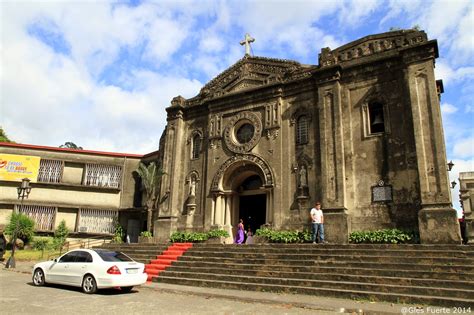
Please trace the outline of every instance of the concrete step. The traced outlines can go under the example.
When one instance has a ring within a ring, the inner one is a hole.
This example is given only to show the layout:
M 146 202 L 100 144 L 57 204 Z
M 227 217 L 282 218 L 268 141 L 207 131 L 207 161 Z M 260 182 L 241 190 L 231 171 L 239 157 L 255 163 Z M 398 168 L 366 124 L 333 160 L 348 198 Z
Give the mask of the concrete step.
M 373 262 L 389 262 L 393 263 L 409 261 L 413 263 L 447 264 L 462 265 L 466 265 L 470 266 L 474 265 L 474 258 L 444 257 L 437 257 L 435 253 L 430 256 L 418 257 L 390 256 L 383 252 L 379 252 L 378 255 L 366 255 L 362 253 L 355 254 L 353 253 L 341 253 L 325 252 L 314 253 L 305 251 L 301 251 L 297 253 L 263 253 L 244 251 L 246 252 L 230 251 L 201 251 L 197 249 L 187 251 L 186 256 L 206 257 L 234 259 L 235 258 L 244 258 L 272 260 L 284 260 L 288 259 L 297 260 L 320 260 L 332 261 Z
M 339 287 L 335 288 L 326 288 L 319 286 L 312 287 L 304 286 L 304 287 L 285 284 L 258 284 L 248 285 L 248 283 L 239 281 L 228 281 L 203 279 L 183 278 L 170 277 L 160 273 L 160 277 L 153 278 L 153 281 L 174 284 L 209 287 L 216 287 L 226 289 L 239 289 L 259 291 L 276 292 L 292 293 L 336 297 L 340 298 L 363 299 L 378 301 L 385 301 L 399 303 L 413 303 L 433 305 L 448 306 L 467 307 L 472 306 L 472 299 L 436 296 L 432 294 L 425 295 L 409 294 L 403 294 L 388 292 L 368 291 L 351 289 L 347 289 Z
M 347 290 L 356 291 L 363 291 L 393 293 L 397 293 L 401 295 L 406 294 L 429 295 L 444 297 L 462 298 L 474 300 L 474 288 L 469 289 L 451 288 L 452 287 L 445 288 L 432 286 L 428 287 L 421 286 L 380 283 L 344 281 L 338 281 L 318 279 L 302 278 L 287 278 L 260 276 L 234 275 L 213 273 L 181 272 L 168 271 L 167 268 L 161 275 L 169 277 L 206 280 L 210 280 L 230 282 L 238 282 L 255 285 L 265 284 L 294 286 L 299 287 L 337 289 L 342 287 Z
M 265 270 L 237 269 L 224 268 L 218 269 L 191 267 L 186 267 L 175 265 L 167 269 L 170 273 L 173 272 L 182 277 L 181 273 L 211 274 L 228 275 L 232 276 L 237 275 L 252 277 L 279 278 L 294 279 L 323 280 L 330 281 L 353 282 L 396 285 L 434 287 L 456 288 L 466 290 L 474 290 L 474 282 L 457 279 L 429 279 L 405 277 L 396 276 L 394 277 L 374 275 L 341 274 L 336 272 L 300 272 L 276 271 L 271 269 Z
M 263 259 L 257 259 L 244 257 L 238 258 L 214 257 L 209 257 L 191 256 L 188 252 L 179 258 L 179 261 L 198 262 L 206 261 L 209 262 L 217 262 L 229 264 L 236 263 L 242 263 L 262 265 L 267 264 L 289 266 L 299 266 L 303 265 L 345 267 L 348 268 L 358 267 L 391 269 L 416 270 L 451 272 L 474 273 L 474 266 L 460 265 L 455 265 L 433 264 L 429 263 L 425 264 L 417 263 L 413 263 L 408 260 L 404 262 L 393 263 L 381 262 L 349 261 L 326 260 L 310 259 L 292 259 L 291 255 L 286 259 L 277 259 L 273 258 Z
M 322 273 L 352 274 L 356 275 L 369 276 L 396 277 L 431 279 L 460 280 L 474 281 L 474 274 L 470 274 L 455 272 L 451 272 L 427 271 L 423 270 L 419 271 L 414 270 L 392 269 L 353 267 L 351 268 L 335 266 L 296 265 L 292 266 L 272 265 L 270 264 L 260 265 L 244 263 L 237 263 L 229 264 L 217 262 L 209 262 L 205 261 L 197 262 L 192 262 L 180 261 L 173 264 L 171 268 L 180 268 L 180 270 L 191 270 L 192 268 L 217 270 L 221 271 L 225 269 L 231 272 L 238 273 L 238 270 L 249 270 L 263 272 L 273 271 L 284 272 Z

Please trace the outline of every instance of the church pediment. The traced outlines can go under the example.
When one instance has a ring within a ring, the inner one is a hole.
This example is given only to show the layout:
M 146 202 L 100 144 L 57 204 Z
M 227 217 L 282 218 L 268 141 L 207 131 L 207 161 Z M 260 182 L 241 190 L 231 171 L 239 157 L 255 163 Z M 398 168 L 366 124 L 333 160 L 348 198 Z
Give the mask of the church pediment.
M 295 61 L 256 57 L 245 56 L 235 64 L 220 74 L 204 86 L 201 90 L 199 95 L 208 98 L 218 97 L 230 93 L 266 85 L 271 83 L 283 81 L 289 74 L 302 69 L 302 65 Z

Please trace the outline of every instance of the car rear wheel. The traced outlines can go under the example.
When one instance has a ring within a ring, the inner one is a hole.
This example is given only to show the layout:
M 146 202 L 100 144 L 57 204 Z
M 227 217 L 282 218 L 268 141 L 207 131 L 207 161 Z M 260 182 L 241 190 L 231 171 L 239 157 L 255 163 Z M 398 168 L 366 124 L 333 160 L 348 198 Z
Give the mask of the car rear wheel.
M 45 279 L 43 270 L 39 268 L 38 268 L 34 271 L 33 278 L 33 284 L 36 286 L 43 286 L 45 283 Z
M 121 291 L 125 292 L 126 293 L 132 292 L 131 291 L 133 288 L 133 286 L 128 286 L 126 287 L 121 287 Z
M 88 274 L 84 277 L 82 284 L 82 289 L 84 293 L 88 294 L 92 294 L 96 292 L 97 290 L 97 286 L 95 278 L 92 275 Z

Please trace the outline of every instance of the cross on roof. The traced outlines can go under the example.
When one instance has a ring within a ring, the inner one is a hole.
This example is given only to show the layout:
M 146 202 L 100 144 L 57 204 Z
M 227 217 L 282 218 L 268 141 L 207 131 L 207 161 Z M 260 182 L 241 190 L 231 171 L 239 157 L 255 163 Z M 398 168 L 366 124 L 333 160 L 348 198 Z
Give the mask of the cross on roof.
M 250 43 L 254 42 L 255 40 L 255 39 L 251 37 L 247 32 L 245 35 L 245 39 L 240 42 L 240 45 L 245 45 L 245 55 L 250 55 Z

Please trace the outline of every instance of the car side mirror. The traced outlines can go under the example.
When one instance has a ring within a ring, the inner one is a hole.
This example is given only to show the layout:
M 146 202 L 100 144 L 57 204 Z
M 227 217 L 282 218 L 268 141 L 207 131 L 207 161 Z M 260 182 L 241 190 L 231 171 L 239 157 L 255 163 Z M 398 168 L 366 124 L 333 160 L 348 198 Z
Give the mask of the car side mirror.
M 57 263 L 58 261 L 58 259 L 56 258 L 52 260 Z

